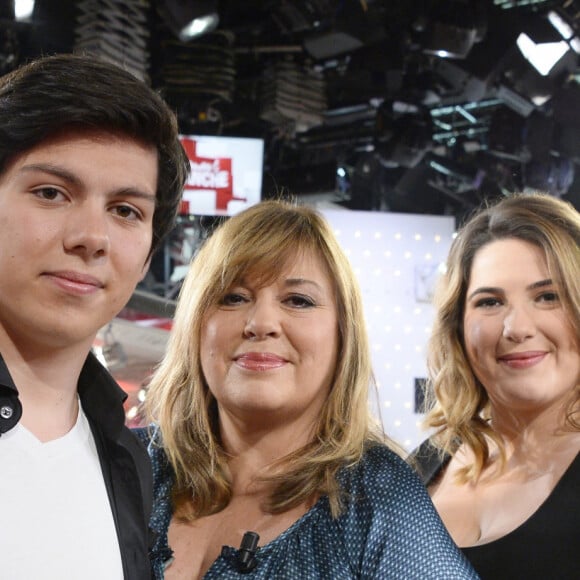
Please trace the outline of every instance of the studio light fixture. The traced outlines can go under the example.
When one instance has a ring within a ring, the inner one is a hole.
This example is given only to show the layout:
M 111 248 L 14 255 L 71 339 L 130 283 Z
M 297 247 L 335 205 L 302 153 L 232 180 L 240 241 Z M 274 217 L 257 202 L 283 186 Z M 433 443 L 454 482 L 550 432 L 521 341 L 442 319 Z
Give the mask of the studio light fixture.
M 573 28 L 562 14 L 552 9 L 545 15 L 541 16 L 535 15 L 523 23 L 516 41 L 517 46 L 523 57 L 543 76 L 549 76 L 569 52 L 575 57 L 580 50 L 580 41 L 576 36 Z
M 361 48 L 366 44 L 377 42 L 384 37 L 384 29 L 369 16 L 366 3 L 359 0 L 344 0 L 338 4 L 338 8 L 326 22 L 317 26 L 315 31 L 306 35 L 303 42 L 304 50 L 315 60 L 331 59 L 344 54 L 351 53 Z
M 541 43 L 535 43 L 526 33 L 521 33 L 518 37 L 516 42 L 519 49 L 524 57 L 542 76 L 546 76 L 551 72 L 554 67 L 570 49 L 569 45 L 563 40 L 557 42 Z
M 184 42 L 197 38 L 216 29 L 219 23 L 218 4 L 216 0 L 165 0 L 160 7 L 160 11 L 169 27 L 180 40 Z
M 472 47 L 475 39 L 475 29 L 462 28 L 439 22 L 433 22 L 430 27 L 430 33 L 423 49 L 424 54 L 432 54 L 441 58 L 465 58 L 468 54 Z
M 16 22 L 28 21 L 32 16 L 34 9 L 35 4 L 35 0 L 15 0 L 14 5 L 14 13 Z
M 416 30 L 420 32 L 423 53 L 432 55 L 442 58 L 450 58 L 463 59 L 467 57 L 475 43 L 480 41 L 485 33 L 486 21 L 482 3 L 478 0 L 446 0 L 433 2 L 430 10 L 424 20 L 418 19 L 415 25 Z
M 574 29 L 563 15 L 556 11 L 553 10 L 548 12 L 547 17 L 548 20 L 561 36 L 570 46 L 576 53 L 580 54 L 580 39 L 576 34 Z
M 547 18 L 534 15 L 517 27 L 519 31 L 514 37 L 515 43 L 501 61 L 501 68 L 498 95 L 501 99 L 500 91 L 511 91 L 527 101 L 532 107 L 528 114 L 536 107 L 544 107 L 554 94 L 578 68 L 578 55 L 564 39 Z

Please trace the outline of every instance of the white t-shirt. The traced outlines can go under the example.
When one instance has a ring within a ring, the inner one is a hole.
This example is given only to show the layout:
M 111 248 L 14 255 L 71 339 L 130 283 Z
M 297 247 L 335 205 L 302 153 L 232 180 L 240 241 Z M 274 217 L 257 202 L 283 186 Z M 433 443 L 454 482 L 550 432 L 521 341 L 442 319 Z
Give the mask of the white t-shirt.
M 78 420 L 71 431 L 59 439 L 43 443 L 20 424 L 0 437 L 0 579 L 9 580 L 123 580 L 123 574 L 118 539 L 95 444 L 86 416 L 79 405 Z

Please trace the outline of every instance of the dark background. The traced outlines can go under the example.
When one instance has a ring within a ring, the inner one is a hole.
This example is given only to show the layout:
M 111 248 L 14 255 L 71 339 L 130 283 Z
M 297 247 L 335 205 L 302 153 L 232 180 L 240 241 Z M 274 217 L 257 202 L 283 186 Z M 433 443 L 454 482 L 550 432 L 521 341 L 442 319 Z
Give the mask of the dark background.
M 181 133 L 259 137 L 265 140 L 263 198 L 286 192 L 302 196 L 321 194 L 317 197 L 350 209 L 452 215 L 459 222 L 484 200 L 519 190 L 543 189 L 580 207 L 579 159 L 580 93 L 577 54 L 571 50 L 544 78 L 521 56 L 515 41 L 522 30 L 537 42 L 562 40 L 546 18 L 549 12 L 557 12 L 576 34 L 580 25 L 580 3 L 573 1 L 442 0 L 222 0 L 217 2 L 170 0 L 37 0 L 32 18 L 25 22 L 14 21 L 13 1 L 0 0 L 0 73 L 40 54 L 93 50 L 131 68 L 161 92 L 178 113 Z M 175 22 L 213 3 L 221 20 L 216 31 L 185 43 L 177 38 Z M 451 58 L 436 56 L 442 48 L 453 54 Z

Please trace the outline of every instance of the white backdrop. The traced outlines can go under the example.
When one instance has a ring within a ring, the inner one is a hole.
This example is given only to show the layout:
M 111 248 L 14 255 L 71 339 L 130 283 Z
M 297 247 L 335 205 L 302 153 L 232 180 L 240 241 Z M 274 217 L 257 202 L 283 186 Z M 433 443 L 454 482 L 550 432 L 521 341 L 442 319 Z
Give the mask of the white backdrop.
M 453 217 L 377 212 L 349 211 L 319 207 L 334 229 L 357 275 L 362 291 L 378 389 L 378 397 L 371 395 L 370 403 L 375 414 L 380 416 L 385 431 L 409 451 L 427 435 L 419 429 L 422 415 L 415 413 L 415 380 L 426 377 L 426 345 L 433 319 L 433 309 L 430 300 L 433 284 L 446 258 L 455 229 Z
M 340 209 L 320 203 L 312 203 L 328 219 L 353 266 L 361 287 L 373 358 L 373 365 L 378 387 L 378 394 L 371 393 L 370 404 L 373 411 L 381 420 L 385 431 L 409 451 L 425 437 L 419 426 L 422 415 L 415 413 L 415 380 L 426 377 L 426 345 L 433 319 L 433 308 L 429 301 L 433 284 L 446 257 L 454 232 L 454 221 L 453 217 L 377 212 L 368 212 Z M 164 353 L 168 332 L 151 326 L 151 321 L 130 321 L 117 319 L 101 331 L 96 346 L 100 346 L 109 331 L 116 342 L 121 344 L 126 360 L 120 369 L 112 369 L 113 374 L 129 393 L 129 420 L 135 414 L 139 401 L 137 397 L 143 381 Z

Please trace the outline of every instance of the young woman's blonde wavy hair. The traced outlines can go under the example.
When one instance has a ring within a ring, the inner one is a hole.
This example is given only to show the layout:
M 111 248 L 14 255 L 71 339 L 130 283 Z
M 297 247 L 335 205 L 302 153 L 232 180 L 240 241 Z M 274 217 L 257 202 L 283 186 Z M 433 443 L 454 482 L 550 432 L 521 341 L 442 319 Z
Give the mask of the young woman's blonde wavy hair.
M 360 291 L 350 265 L 326 220 L 312 208 L 279 199 L 259 203 L 222 223 L 204 244 L 192 262 L 181 290 L 166 355 L 156 370 L 149 385 L 145 405 L 148 417 L 159 426 L 162 444 L 175 473 L 174 500 L 176 516 L 190 520 L 221 511 L 230 501 L 231 491 L 226 454 L 220 443 L 216 401 L 208 388 L 200 361 L 200 337 L 206 316 L 228 290 L 246 276 L 257 276 L 261 283 L 267 284 L 275 279 L 284 267 L 303 252 L 312 251 L 323 260 L 334 283 L 339 326 L 339 350 L 336 369 L 330 393 L 321 413 L 313 440 L 303 448 L 280 459 L 277 463 L 274 476 L 268 479 L 272 490 L 266 508 L 273 513 L 284 512 L 319 494 L 328 494 L 333 515 L 340 513 L 341 501 L 336 475 L 339 468 L 359 461 L 367 445 L 380 441 L 397 447 L 383 435 L 369 412 L 368 393 L 373 380 L 370 355 Z
M 433 442 L 444 452 L 453 453 L 461 442 L 467 445 L 474 451 L 475 462 L 458 473 L 461 481 L 474 481 L 488 463 L 490 455 L 488 440 L 492 440 L 499 448 L 501 461 L 505 463 L 505 449 L 501 439 L 490 424 L 490 405 L 486 391 L 474 374 L 466 356 L 463 334 L 463 319 L 466 296 L 474 255 L 484 246 L 494 240 L 512 238 L 523 240 L 535 245 L 543 251 L 551 277 L 558 290 L 563 307 L 567 313 L 580 349 L 580 214 L 569 202 L 541 193 L 528 194 L 516 193 L 480 209 L 461 228 L 450 249 L 445 272 L 439 281 L 434 300 L 436 314 L 429 346 L 428 363 L 429 377 L 427 395 L 429 411 L 425 418 L 424 427 L 434 429 Z M 580 430 L 579 385 L 577 385 L 568 402 L 564 429 Z

